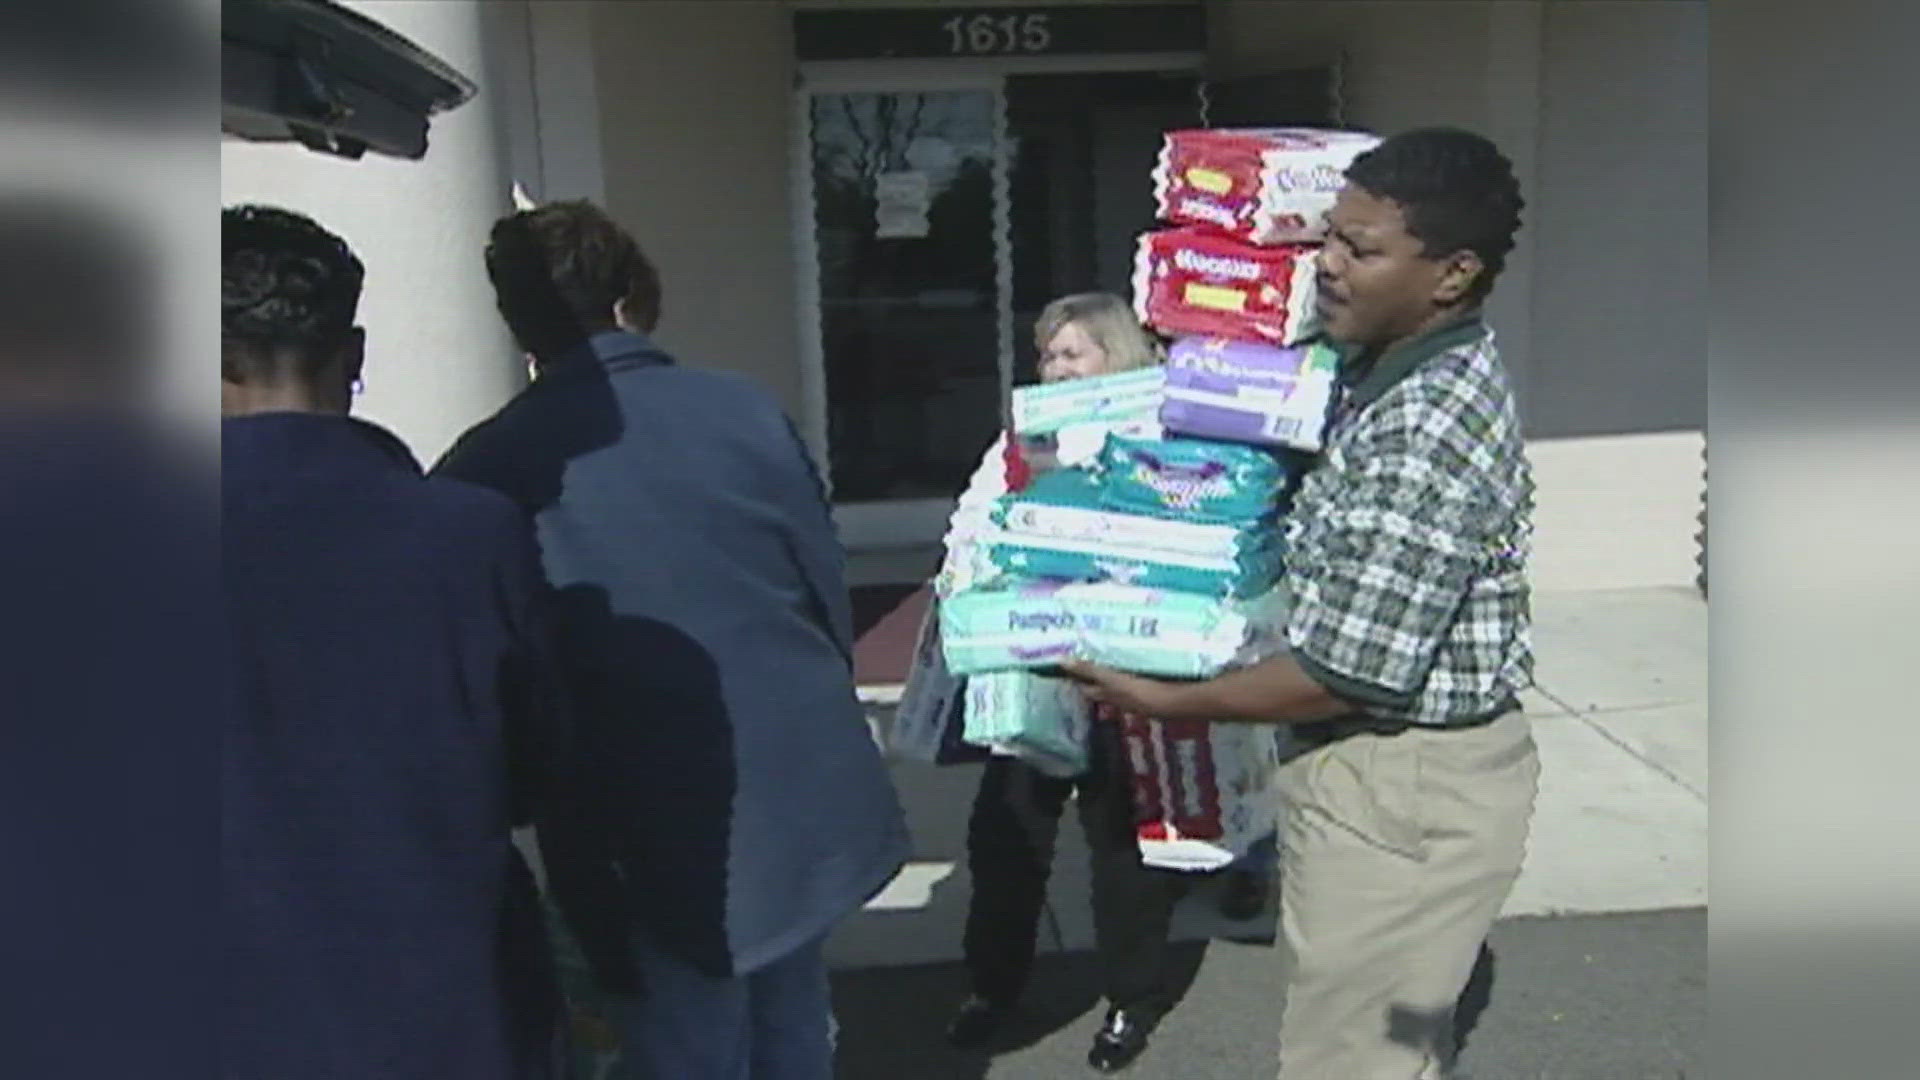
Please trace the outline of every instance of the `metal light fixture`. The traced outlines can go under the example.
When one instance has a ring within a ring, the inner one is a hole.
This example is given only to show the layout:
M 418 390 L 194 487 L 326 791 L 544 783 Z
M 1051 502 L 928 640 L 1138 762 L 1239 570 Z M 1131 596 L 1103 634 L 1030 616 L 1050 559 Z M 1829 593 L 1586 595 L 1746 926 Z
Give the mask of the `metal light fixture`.
M 251 141 L 295 141 L 315 151 L 356 159 L 369 152 L 412 160 L 425 156 L 430 118 L 467 102 L 478 92 L 473 80 L 380 23 L 329 0 L 222 0 L 222 133 Z

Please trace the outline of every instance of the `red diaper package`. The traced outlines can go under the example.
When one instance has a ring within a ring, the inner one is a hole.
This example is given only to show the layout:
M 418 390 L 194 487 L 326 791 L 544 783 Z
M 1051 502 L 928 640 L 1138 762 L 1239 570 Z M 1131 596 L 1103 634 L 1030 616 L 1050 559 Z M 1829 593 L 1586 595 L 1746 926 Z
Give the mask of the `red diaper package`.
M 1254 244 L 1313 242 L 1325 237 L 1325 217 L 1344 181 L 1344 172 L 1355 157 L 1379 143 L 1379 138 L 1364 133 L 1296 128 L 1265 129 L 1197 129 L 1166 132 L 1153 177 L 1159 217 L 1171 223 L 1196 226 Z
M 1103 705 L 1098 723 L 1119 724 L 1131 776 L 1136 840 L 1143 864 L 1183 872 L 1207 872 L 1223 868 L 1245 854 L 1277 826 L 1277 791 L 1273 779 L 1278 764 L 1277 741 L 1271 732 L 1258 725 L 1192 721 L 1154 721 L 1124 713 Z
M 1142 322 L 1165 334 L 1221 337 L 1283 346 L 1295 344 L 1318 333 L 1318 319 L 1314 308 L 1316 247 L 1309 245 L 1257 247 L 1190 227 L 1144 233 L 1138 242 L 1132 286 L 1134 306 Z

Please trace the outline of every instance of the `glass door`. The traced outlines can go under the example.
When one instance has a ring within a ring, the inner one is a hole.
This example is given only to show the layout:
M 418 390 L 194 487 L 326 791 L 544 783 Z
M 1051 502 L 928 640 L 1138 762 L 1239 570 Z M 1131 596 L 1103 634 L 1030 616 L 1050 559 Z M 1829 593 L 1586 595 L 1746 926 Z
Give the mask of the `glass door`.
M 1063 295 L 1100 290 L 1130 300 L 1132 271 L 1138 236 L 1157 225 L 1151 178 L 1165 131 L 1200 126 L 1198 76 L 1190 72 L 1130 71 L 1012 74 L 1004 88 L 1012 148 L 1010 174 L 1013 344 L 1013 383 L 1018 386 L 1037 379 L 1037 352 L 1030 329 L 1046 304 Z
M 1098 290 L 1127 296 L 1136 236 L 1155 224 L 1150 175 L 1165 130 L 1205 123 L 1198 74 L 1191 70 L 1104 70 L 1092 69 L 957 72 L 937 61 L 923 72 L 842 73 L 809 78 L 796 98 L 795 190 L 806 413 L 802 425 L 831 485 L 842 538 L 851 549 L 928 546 L 941 538 L 954 500 L 1002 424 L 1010 387 L 1036 377 L 1031 324 L 1047 302 L 1064 294 Z
M 812 87 L 800 95 L 805 130 L 803 276 L 813 278 L 800 300 L 815 313 L 807 341 L 817 453 L 822 449 L 844 541 L 851 547 L 896 546 L 937 540 L 953 502 L 1001 425 L 1011 368 L 1004 117 L 999 78 L 958 86 Z

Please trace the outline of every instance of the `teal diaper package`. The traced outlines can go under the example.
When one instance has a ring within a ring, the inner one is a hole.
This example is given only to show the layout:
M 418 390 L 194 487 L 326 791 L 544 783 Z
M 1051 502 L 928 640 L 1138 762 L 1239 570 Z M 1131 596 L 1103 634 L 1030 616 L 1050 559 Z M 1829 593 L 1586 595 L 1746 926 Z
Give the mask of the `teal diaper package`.
M 1165 371 L 1157 365 L 1118 373 L 1015 388 L 1011 393 L 1012 428 L 1020 436 L 1045 435 L 1073 425 L 1147 423 L 1157 427 L 1159 412 L 1164 399 Z
M 1036 538 L 1007 534 L 992 542 L 991 557 L 998 568 L 1014 576 L 1090 582 L 1112 582 L 1196 594 L 1208 597 L 1248 598 L 1269 590 L 1282 569 L 1279 548 L 1272 546 L 1229 556 L 1203 557 L 1122 547 L 1113 542 Z
M 1103 484 L 1090 472 L 1080 469 L 1061 469 L 1036 477 L 1024 491 L 996 500 L 990 516 L 1002 529 L 1021 538 L 1109 543 L 1128 550 L 1163 551 L 1202 558 L 1231 559 L 1277 544 L 1280 531 L 1272 520 L 1249 527 L 1236 524 L 1197 522 L 1111 509 L 1106 505 Z
M 1012 585 L 964 590 L 940 604 L 942 643 L 950 671 L 967 676 L 985 672 L 1052 667 L 1067 659 L 1078 658 L 1145 675 L 1178 678 L 1208 677 L 1224 669 L 1250 640 L 1255 602 L 1106 582 L 1030 581 Z
M 1286 471 L 1279 459 L 1266 450 L 1232 444 L 1177 438 L 1152 440 L 1110 435 L 1102 451 L 1097 472 L 1105 508 L 1171 517 L 1190 522 L 1237 524 L 1247 526 L 1273 519 L 1286 485 Z
M 1006 670 L 973 675 L 966 680 L 963 739 L 970 744 L 999 749 L 1021 759 L 1049 775 L 1067 779 L 1084 773 L 1088 767 L 1089 704 L 1073 682 L 1024 670 Z

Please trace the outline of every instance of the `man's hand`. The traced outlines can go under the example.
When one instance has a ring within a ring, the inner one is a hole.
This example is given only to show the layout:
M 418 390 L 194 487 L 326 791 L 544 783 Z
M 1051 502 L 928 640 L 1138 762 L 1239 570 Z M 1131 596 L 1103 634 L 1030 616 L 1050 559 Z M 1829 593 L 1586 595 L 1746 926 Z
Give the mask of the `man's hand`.
M 1095 703 L 1107 705 L 1123 713 L 1158 719 L 1177 719 L 1180 711 L 1181 695 L 1180 684 L 1128 674 L 1101 665 L 1070 659 L 1060 666 L 1061 672 L 1080 685 L 1084 694 Z
M 1127 713 L 1158 720 L 1205 720 L 1210 722 L 1299 723 L 1329 719 L 1354 713 L 1359 707 L 1333 694 L 1305 672 L 1291 656 L 1282 655 L 1198 681 L 1172 681 L 1126 674 L 1100 665 L 1077 660 L 1061 663 L 1058 672 L 1080 684 L 1087 698 Z

